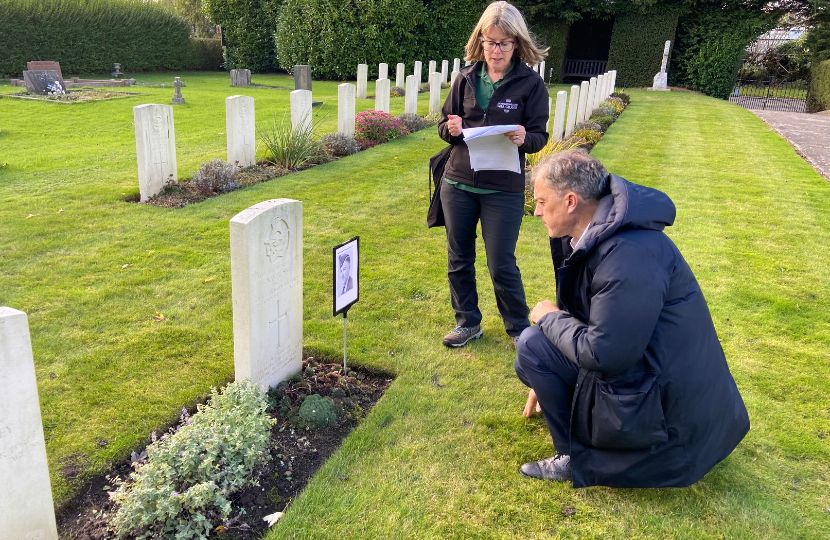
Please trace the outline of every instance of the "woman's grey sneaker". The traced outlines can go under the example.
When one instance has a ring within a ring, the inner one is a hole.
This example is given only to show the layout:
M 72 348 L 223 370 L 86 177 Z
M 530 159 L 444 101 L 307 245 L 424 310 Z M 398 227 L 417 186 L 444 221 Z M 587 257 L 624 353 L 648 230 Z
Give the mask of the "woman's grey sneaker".
M 570 463 L 570 455 L 556 454 L 552 457 L 538 461 L 529 462 L 522 465 L 520 471 L 523 475 L 535 478 L 554 481 L 565 481 L 572 480 L 572 471 Z
M 455 348 L 462 347 L 467 344 L 470 340 L 480 338 L 484 334 L 479 324 L 473 327 L 465 327 L 457 326 L 443 338 L 443 344 L 448 347 L 453 347 Z

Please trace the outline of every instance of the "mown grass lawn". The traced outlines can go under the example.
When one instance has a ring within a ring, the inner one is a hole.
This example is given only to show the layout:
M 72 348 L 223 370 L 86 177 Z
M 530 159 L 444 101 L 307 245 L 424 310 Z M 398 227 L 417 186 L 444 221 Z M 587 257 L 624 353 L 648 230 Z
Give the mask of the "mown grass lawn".
M 730 365 L 750 411 L 753 429 L 735 453 L 692 488 L 649 490 L 583 489 L 526 480 L 516 472 L 522 462 L 552 453 L 544 422 L 520 418 L 526 390 L 514 376 L 512 349 L 499 321 L 482 254 L 479 267 L 485 338 L 458 352 L 442 348 L 439 337 L 453 324 L 446 285 L 444 232 L 424 228 L 427 199 L 426 160 L 443 145 L 431 129 L 335 162 L 177 210 L 124 203 L 121 198 L 137 192 L 131 107 L 140 103 L 168 102 L 173 89 L 138 88 L 143 97 L 67 106 L 0 99 L 0 170 L 0 303 L 29 313 L 53 487 L 58 504 L 68 499 L 86 475 L 98 473 L 142 443 L 150 431 L 176 418 L 180 407 L 205 395 L 209 387 L 229 380 L 233 374 L 228 220 L 242 209 L 268 198 L 289 197 L 304 201 L 305 346 L 338 356 L 342 344 L 341 323 L 330 316 L 330 248 L 355 234 L 362 237 L 361 301 L 349 314 L 351 361 L 396 372 L 397 379 L 369 416 L 319 472 L 276 527 L 270 537 L 479 537 L 530 537 L 825 538 L 830 536 L 830 272 L 830 186 L 782 140 L 749 112 L 728 103 L 689 93 L 632 91 L 633 103 L 593 151 L 613 172 L 668 192 L 678 206 L 678 220 L 669 232 L 693 267 L 708 299 Z M 289 77 L 255 75 L 255 80 L 287 89 L 231 89 L 225 74 L 185 74 L 187 105 L 174 108 L 180 177 L 186 177 L 207 159 L 224 156 L 224 97 L 236 93 L 255 96 L 259 123 L 287 110 Z M 529 301 L 551 296 L 553 280 L 544 229 L 527 217 L 517 252 Z M 336 127 L 336 83 L 314 83 L 315 96 L 326 103 L 315 111 L 325 132 Z M 173 77 L 159 74 L 142 80 L 169 81 Z

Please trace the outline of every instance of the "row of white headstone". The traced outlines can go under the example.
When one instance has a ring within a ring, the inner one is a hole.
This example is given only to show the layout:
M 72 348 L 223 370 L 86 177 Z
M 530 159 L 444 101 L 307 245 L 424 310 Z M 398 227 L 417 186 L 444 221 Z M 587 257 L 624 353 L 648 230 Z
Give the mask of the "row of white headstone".
M 589 119 L 594 110 L 615 91 L 617 71 L 613 70 L 592 78 L 588 81 L 582 81 L 579 86 L 575 85 L 571 86 L 569 98 L 566 91 L 558 91 L 554 110 L 553 105 L 553 100 L 549 97 L 549 109 L 553 124 L 551 132 L 551 139 L 557 141 L 570 136 L 573 132 L 576 125 Z
M 250 379 L 265 390 L 298 373 L 302 366 L 303 322 L 303 252 L 302 203 L 296 200 L 277 199 L 265 201 L 240 212 L 230 220 L 230 243 L 232 282 L 234 366 L 236 380 Z M 0 477 L 4 480 L 0 493 L 0 538 L 54 540 L 58 539 L 28 319 L 24 312 L 0 305 Z
M 368 64 L 359 64 L 357 67 L 357 98 L 365 100 L 368 96 Z M 396 70 L 395 86 L 399 88 L 404 88 L 408 78 L 405 73 L 406 68 L 404 63 L 397 63 Z M 442 85 L 454 80 L 449 71 L 449 60 L 442 60 L 440 73 Z M 419 86 L 422 81 L 422 67 L 423 65 L 421 61 L 415 61 L 413 67 L 413 71 L 412 75 Z M 378 66 L 378 80 L 389 79 L 389 65 L 381 62 Z M 428 63 L 428 75 L 437 71 L 437 62 L 433 60 Z M 453 66 L 452 73 L 457 74 L 460 70 L 460 59 L 456 57 L 453 61 Z

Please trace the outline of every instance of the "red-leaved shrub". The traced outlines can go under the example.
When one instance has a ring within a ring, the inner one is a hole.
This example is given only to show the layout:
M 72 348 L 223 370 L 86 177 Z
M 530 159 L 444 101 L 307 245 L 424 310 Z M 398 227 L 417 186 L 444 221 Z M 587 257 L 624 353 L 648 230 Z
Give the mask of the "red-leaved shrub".
M 368 148 L 394 139 L 411 133 L 401 121 L 401 120 L 385 112 L 377 110 L 360 111 L 356 116 L 355 123 L 355 138 L 363 148 Z

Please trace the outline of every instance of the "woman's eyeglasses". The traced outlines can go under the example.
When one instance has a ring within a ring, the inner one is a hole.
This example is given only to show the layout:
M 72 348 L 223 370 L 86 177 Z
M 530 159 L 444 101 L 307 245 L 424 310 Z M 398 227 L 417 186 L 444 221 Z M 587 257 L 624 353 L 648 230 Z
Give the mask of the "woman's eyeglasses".
M 499 42 L 488 40 L 481 39 L 481 42 L 484 49 L 488 51 L 493 51 L 497 48 L 502 52 L 510 52 L 514 49 L 515 42 L 510 40 Z

